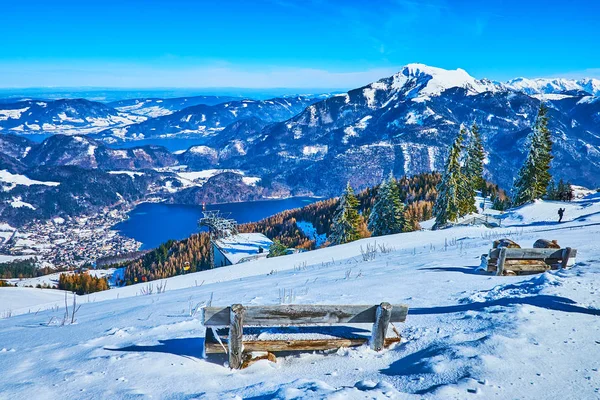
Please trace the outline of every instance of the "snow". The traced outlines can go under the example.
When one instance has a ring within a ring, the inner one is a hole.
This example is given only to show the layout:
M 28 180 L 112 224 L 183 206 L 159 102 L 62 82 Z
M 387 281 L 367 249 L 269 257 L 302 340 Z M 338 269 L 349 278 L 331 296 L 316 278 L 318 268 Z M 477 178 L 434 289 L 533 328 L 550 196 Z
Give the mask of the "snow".
M 189 147 L 188 152 L 196 154 L 207 155 L 216 156 L 217 154 L 216 150 L 210 147 L 206 146 L 194 146 L 190 148 Z
M 80 297 L 76 324 L 61 326 L 53 320 L 61 320 L 64 313 L 64 293 L 52 290 L 0 288 L 0 319 L 9 309 L 13 315 L 0 321 L 0 391 L 12 398 L 118 398 L 141 397 L 164 398 L 267 398 L 290 399 L 306 398 L 493 399 L 597 399 L 600 386 L 599 358 L 600 302 L 598 298 L 600 266 L 600 244 L 595 239 L 600 233 L 600 195 L 592 194 L 571 203 L 537 202 L 503 214 L 502 228 L 466 226 L 436 231 L 422 231 L 367 239 L 324 249 L 256 261 L 169 278 L 165 294 L 142 295 L 143 283 Z M 365 347 L 325 352 L 307 352 L 278 356 L 277 363 L 261 361 L 240 372 L 225 368 L 223 358 L 203 359 L 201 353 L 205 332 L 192 308 L 212 300 L 213 305 L 224 306 L 239 302 L 246 305 L 279 304 L 281 290 L 293 290 L 296 304 L 377 304 L 384 301 L 409 304 L 410 310 L 405 324 L 395 324 L 402 335 L 402 343 L 378 354 Z M 499 277 L 475 271 L 482 254 L 487 253 L 494 238 L 509 237 L 527 248 L 538 238 L 556 239 L 563 246 L 578 248 L 578 262 L 570 269 L 529 276 Z M 390 252 L 378 252 L 374 260 L 364 261 L 360 251 L 367 245 L 385 245 Z M 556 224 L 556 209 L 566 207 L 564 223 Z
M 143 172 L 133 171 L 118 170 L 116 171 L 108 171 L 109 174 L 117 175 L 121 175 L 122 174 L 130 176 L 132 179 L 138 176 L 141 176 L 145 174 Z
M 231 172 L 239 174 L 244 175 L 243 171 L 239 170 L 217 169 L 208 169 L 208 170 L 185 172 L 177 172 L 177 175 L 182 178 L 190 181 L 201 180 L 205 180 L 210 178 L 218 174 L 225 172 Z
M 376 89 L 372 88 L 366 88 L 364 89 L 363 90 L 363 94 L 366 99 L 367 103 L 368 108 L 376 108 L 375 95 Z
M 232 264 L 236 264 L 246 262 L 251 262 L 249 260 L 267 256 L 271 245 L 273 242 L 261 233 L 240 233 L 224 238 L 218 239 L 216 243 L 222 253 Z M 260 248 L 262 248 L 262 253 L 258 253 Z M 215 264 L 217 264 L 216 257 L 215 255 Z
M 305 156 L 313 156 L 321 154 L 327 154 L 328 150 L 328 145 L 317 145 L 313 146 L 304 146 L 302 150 L 302 154 Z
M 260 182 L 261 178 L 259 177 L 248 177 L 244 176 L 242 179 L 243 182 L 247 185 L 252 186 L 256 186 L 257 183 Z
M 10 203 L 11 207 L 16 208 L 26 207 L 31 209 L 34 210 L 36 209 L 32 204 L 25 202 L 22 201 L 20 196 L 15 198 L 14 197 Z
M 373 118 L 371 115 L 367 115 L 351 126 L 344 128 L 344 132 L 345 134 L 341 141 L 345 144 L 348 144 L 350 137 L 359 137 L 359 132 L 365 129 L 368 125 L 368 121 Z
M 24 186 L 36 185 L 57 186 L 61 184 L 58 182 L 46 182 L 34 180 L 29 178 L 24 175 L 17 174 L 13 174 L 6 170 L 0 170 L 0 182 L 9 184 L 9 186 L 4 189 L 5 191 L 13 189 L 17 185 L 26 185 Z
M 127 159 L 128 157 L 127 151 L 125 150 L 111 150 L 111 154 L 115 157 L 122 159 Z
M 26 112 L 29 108 L 30 107 L 26 107 L 24 108 L 18 109 L 14 109 L 0 110 L 0 121 L 2 121 L 10 119 L 18 119 L 20 118 L 22 113 Z
M 600 80 L 592 78 L 581 79 L 549 78 L 540 78 L 530 79 L 521 77 L 508 81 L 505 85 L 513 89 L 518 90 L 530 95 L 535 94 L 560 94 L 561 92 L 572 91 L 583 91 L 595 96 L 600 95 Z
M 451 88 L 458 87 L 467 89 L 467 94 L 471 95 L 491 91 L 496 91 L 500 89 L 498 85 L 490 81 L 484 80 L 478 80 L 471 76 L 464 69 L 447 70 L 422 64 L 408 64 L 399 72 L 392 77 L 392 89 L 404 89 L 405 85 L 410 82 L 417 82 L 419 86 L 407 93 L 407 97 L 416 102 L 422 102 L 430 99 L 431 96 L 437 96 L 444 91 Z

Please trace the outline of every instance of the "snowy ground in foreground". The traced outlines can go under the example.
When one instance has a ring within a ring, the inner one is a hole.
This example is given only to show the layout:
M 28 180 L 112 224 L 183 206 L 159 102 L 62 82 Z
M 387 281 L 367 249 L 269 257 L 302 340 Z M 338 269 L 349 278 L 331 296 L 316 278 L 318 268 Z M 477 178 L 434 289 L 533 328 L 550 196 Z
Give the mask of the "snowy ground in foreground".
M 600 242 L 600 198 L 592 196 L 570 204 L 539 202 L 504 215 L 503 228 L 463 227 L 437 231 L 425 231 L 363 240 L 342 246 L 207 271 L 168 279 L 166 293 L 143 296 L 141 284 L 80 297 L 81 308 L 75 325 L 59 326 L 54 322 L 62 318 L 64 297 L 34 299 L 38 296 L 62 296 L 61 292 L 22 288 L 0 288 L 0 312 L 12 310 L 12 317 L 0 320 L 0 398 L 21 399 L 92 398 L 125 398 L 144 397 L 181 399 L 200 398 L 370 398 L 591 399 L 600 397 Z M 279 357 L 276 365 L 263 360 L 243 371 L 231 371 L 220 362 L 201 359 L 204 331 L 197 316 L 190 316 L 190 308 L 213 298 L 213 305 L 246 304 L 279 304 L 280 289 L 293 290 L 296 303 L 376 304 L 382 301 L 408 304 L 411 308 L 406 323 L 398 324 L 404 339 L 400 345 L 379 354 L 364 348 Z M 509 237 L 526 247 L 539 238 L 557 239 L 561 245 L 578 248 L 577 264 L 569 270 L 519 277 L 498 277 L 474 272 L 482 254 L 486 253 L 494 238 Z M 363 261 L 360 248 L 375 242 L 395 249 L 370 261 Z M 566 207 L 565 223 L 555 224 L 557 207 Z

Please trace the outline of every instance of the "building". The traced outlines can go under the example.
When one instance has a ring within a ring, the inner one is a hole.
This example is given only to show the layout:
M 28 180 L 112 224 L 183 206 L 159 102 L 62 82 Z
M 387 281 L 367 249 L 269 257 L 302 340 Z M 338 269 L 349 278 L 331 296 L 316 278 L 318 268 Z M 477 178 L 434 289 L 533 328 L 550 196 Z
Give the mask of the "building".
M 212 248 L 214 259 L 214 267 L 219 267 L 236 264 L 257 259 L 264 258 L 268 255 L 270 246 L 273 242 L 262 233 L 237 233 L 225 237 L 216 239 L 212 242 L 213 248 Z

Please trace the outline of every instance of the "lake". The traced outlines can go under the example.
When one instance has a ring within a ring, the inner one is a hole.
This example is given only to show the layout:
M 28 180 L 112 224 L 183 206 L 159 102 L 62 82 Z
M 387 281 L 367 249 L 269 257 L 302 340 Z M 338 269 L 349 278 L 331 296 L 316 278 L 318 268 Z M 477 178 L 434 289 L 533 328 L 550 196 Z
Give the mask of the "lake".
M 125 236 L 135 239 L 143 244 L 141 249 L 149 249 L 154 248 L 170 239 L 180 240 L 188 237 L 195 233 L 207 230 L 198 228 L 198 221 L 202 216 L 202 206 L 155 203 L 142 203 L 129 212 L 129 219 L 114 225 L 113 228 Z M 316 198 L 304 197 L 296 197 L 292 198 L 250 202 L 228 203 L 216 205 L 206 205 L 207 210 L 218 210 L 224 214 L 229 214 L 229 218 L 233 218 L 239 223 L 254 222 L 285 210 L 302 207 L 320 200 Z

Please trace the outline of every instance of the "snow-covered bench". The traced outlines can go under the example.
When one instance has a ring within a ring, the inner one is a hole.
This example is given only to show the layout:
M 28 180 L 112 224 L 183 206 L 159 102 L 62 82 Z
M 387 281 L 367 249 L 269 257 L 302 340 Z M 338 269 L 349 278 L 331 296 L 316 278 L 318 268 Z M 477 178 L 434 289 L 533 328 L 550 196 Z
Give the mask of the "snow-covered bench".
M 556 249 L 554 248 L 509 248 L 503 247 L 490 250 L 487 262 L 487 272 L 494 272 L 498 275 L 527 274 L 543 272 L 550 269 L 566 268 L 574 263 L 578 251 L 569 247 Z
M 396 337 L 387 337 L 389 324 L 395 322 L 404 322 L 408 312 L 408 306 L 383 303 L 379 305 L 293 305 L 251 306 L 245 307 L 240 304 L 235 304 L 230 307 L 205 307 L 203 314 L 203 324 L 206 328 L 204 354 L 219 353 L 228 353 L 230 368 L 237 369 L 243 368 L 251 358 L 250 353 L 258 352 L 310 351 L 334 349 L 344 347 L 360 346 L 368 342 L 371 348 L 378 351 L 400 341 L 400 335 L 392 324 L 392 330 Z M 361 329 L 350 325 L 372 323 L 372 330 Z M 346 324 L 347 326 L 329 326 L 333 324 Z

